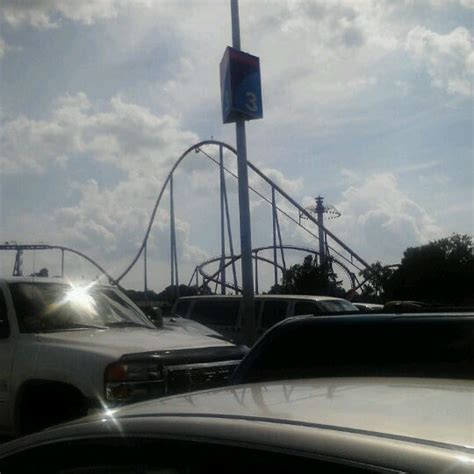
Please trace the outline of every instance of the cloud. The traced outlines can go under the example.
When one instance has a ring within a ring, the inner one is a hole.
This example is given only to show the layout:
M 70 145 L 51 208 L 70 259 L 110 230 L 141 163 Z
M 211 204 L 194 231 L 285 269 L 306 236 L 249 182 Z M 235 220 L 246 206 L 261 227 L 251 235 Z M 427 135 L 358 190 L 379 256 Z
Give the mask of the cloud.
M 43 174 L 44 179 L 56 167 L 76 169 L 84 159 L 83 173 L 96 179 L 74 184 L 76 202 L 65 205 L 58 195 L 59 208 L 41 216 L 44 240 L 59 240 L 84 250 L 103 252 L 112 268 L 121 270 L 142 239 L 154 199 L 168 169 L 185 148 L 198 140 L 198 135 L 223 137 L 233 143 L 233 126 L 220 126 L 218 67 L 224 45 L 230 41 L 229 7 L 227 2 L 149 2 L 150 9 L 133 6 L 138 2 L 42 0 L 21 2 L 5 1 L 2 15 L 9 26 L 58 27 L 71 28 L 70 21 L 98 27 L 79 29 L 98 49 L 84 54 L 76 82 L 64 78 L 62 55 L 70 54 L 68 44 L 58 48 L 57 68 L 42 87 L 64 87 L 63 91 L 77 91 L 75 84 L 86 84 L 91 92 L 62 96 L 43 115 L 31 116 L 28 107 L 38 107 L 17 88 L 0 137 L 0 174 Z M 414 245 L 440 229 L 429 213 L 418 206 L 402 187 L 400 173 L 437 166 L 437 160 L 398 168 L 391 160 L 390 174 L 369 175 L 384 164 L 378 156 L 390 155 L 403 143 L 407 150 L 413 145 L 395 133 L 391 138 L 378 131 L 398 117 L 401 124 L 428 105 L 412 99 L 426 90 L 413 86 L 414 61 L 406 61 L 411 56 L 434 71 L 424 81 L 442 77 L 439 87 L 465 90 L 453 78 L 464 84 L 460 55 L 443 51 L 450 33 L 441 36 L 427 29 L 443 23 L 443 5 L 468 4 L 464 1 L 408 0 L 396 3 L 390 0 L 337 2 L 331 0 L 258 2 L 241 0 L 242 46 L 261 56 L 265 119 L 249 126 L 249 159 L 257 163 L 291 195 L 300 197 L 314 189 L 333 187 L 327 197 L 346 190 L 339 203 L 330 198 L 344 216 L 327 224 L 366 259 L 397 261 L 406 245 Z M 180 196 L 178 232 L 180 259 L 197 262 L 219 251 L 218 171 L 202 157 L 193 153 L 176 175 L 175 184 Z M 165 194 L 164 208 L 159 213 L 151 235 L 150 249 L 165 266 L 169 255 L 169 218 Z M 254 244 L 271 242 L 271 212 L 252 198 Z M 7 222 L 8 237 L 38 234 L 35 218 L 26 212 L 28 203 L 11 197 L 24 223 L 14 228 Z M 429 123 L 414 129 L 417 149 L 430 148 Z M 100 161 L 100 170 L 112 174 L 105 187 L 91 160 Z M 238 244 L 238 213 L 235 206 L 231 210 L 236 248 Z M 236 205 L 236 181 L 227 178 L 230 201 Z M 335 171 L 351 162 L 361 177 L 346 169 L 340 181 Z M 449 25 L 463 21 L 458 9 L 450 16 Z M 269 190 L 250 175 L 251 182 L 269 196 Z M 25 62 L 37 54 L 34 44 L 25 53 Z M 285 243 L 295 225 L 285 223 Z M 462 28 L 457 43 L 464 44 L 466 30 Z M 305 181 L 291 178 L 299 168 Z M 17 102 L 25 112 L 14 116 Z M 37 43 L 41 52 L 50 43 Z M 393 107 L 395 100 L 408 109 Z M 47 35 L 54 42 L 58 31 Z M 25 176 L 26 185 L 37 179 Z M 25 77 L 39 77 L 26 70 Z M 8 43 L 19 37 L 14 31 Z M 219 28 L 205 27 L 214 21 Z M 446 137 L 447 144 L 456 138 Z
M 304 184 L 303 178 L 299 178 L 293 179 L 288 177 L 278 169 L 268 167 L 260 168 L 260 169 L 264 175 L 265 175 L 284 191 L 291 195 L 298 193 L 303 188 Z M 261 178 L 256 174 L 250 171 L 249 176 L 249 185 L 268 198 L 271 199 L 271 187 Z
M 368 261 L 380 260 L 387 263 L 398 262 L 404 249 L 410 246 L 423 244 L 442 235 L 442 229 L 430 215 L 404 192 L 400 188 L 397 178 L 392 173 L 379 173 L 353 183 L 343 192 L 341 201 L 334 206 L 342 213 L 341 217 L 330 222 L 329 228 L 335 232 L 343 241 L 350 242 L 351 247 Z
M 93 179 L 79 185 L 80 199 L 70 206 L 60 206 L 49 214 L 35 215 L 25 211 L 7 222 L 0 230 L 1 241 L 14 240 L 23 243 L 44 243 L 66 246 L 84 253 L 98 262 L 113 276 L 117 277 L 128 266 L 142 242 L 156 192 L 156 182 L 136 177 L 118 184 L 114 189 L 103 188 Z M 157 213 L 148 244 L 149 283 L 154 288 L 161 288 L 169 283 L 169 215 L 165 201 Z M 192 236 L 192 229 L 189 223 L 177 216 L 176 221 L 176 232 L 181 281 L 189 277 L 196 263 L 204 260 L 210 256 L 198 246 Z M 93 269 L 92 275 L 98 273 L 81 259 L 72 260 L 68 257 L 66 267 L 70 276 L 78 276 Z M 141 259 L 123 283 L 139 289 L 143 284 L 143 263 Z M 44 257 L 50 258 L 40 265 L 53 269 L 57 259 L 57 255 L 50 253 Z M 4 272 L 11 271 L 12 261 L 2 262 L 0 254 L 0 269 L 4 265 Z M 36 261 L 38 269 L 40 252 L 37 252 Z M 30 254 L 25 253 L 25 261 Z M 55 274 L 60 270 L 54 270 Z
M 84 92 L 73 95 L 67 95 L 57 100 L 49 117 L 45 120 L 36 120 L 23 116 L 4 123 L 1 140 L 0 163 L 1 172 L 5 174 L 24 173 L 42 173 L 52 163 L 64 163 L 71 159 L 77 159 L 84 155 L 91 156 L 98 161 L 107 162 L 124 170 L 145 173 L 167 163 L 179 153 L 187 144 L 197 142 L 197 137 L 194 133 L 182 131 L 178 120 L 168 115 L 159 116 L 154 114 L 148 109 L 125 101 L 119 96 L 110 99 L 108 112 L 95 111 Z
M 79 160 L 85 156 L 121 169 L 125 175 L 121 181 L 103 186 L 95 178 L 80 182 L 70 181 L 68 188 L 80 195 L 73 204 L 65 206 L 59 201 L 57 206 L 48 216 L 31 216 L 25 208 L 23 215 L 29 226 L 36 229 L 33 233 L 23 232 L 26 227 L 10 221 L 2 230 L 5 238 L 21 240 L 26 235 L 35 235 L 35 239 L 67 245 L 93 256 L 101 255 L 100 260 L 111 273 L 116 275 L 123 270 L 141 244 L 157 194 L 171 166 L 187 147 L 198 141 L 196 134 L 182 130 L 178 121 L 167 115 L 159 116 L 145 108 L 116 97 L 111 99 L 105 111 L 97 111 L 84 92 L 59 98 L 45 120 L 36 120 L 23 116 L 4 124 L 1 147 L 0 168 L 3 174 L 45 173 L 58 164 L 67 168 L 71 160 Z M 149 256 L 163 267 L 169 258 L 169 215 L 166 193 L 158 212 L 149 241 Z M 180 263 L 187 267 L 193 265 L 209 256 L 191 238 L 191 227 L 186 218 L 176 217 L 176 228 Z M 191 168 L 198 172 L 202 166 L 191 163 Z M 180 188 L 179 193 L 186 195 L 186 189 Z M 187 177 L 185 172 L 177 175 Z
M 320 133 L 338 128 L 341 121 L 351 122 L 347 115 L 339 114 L 340 109 L 345 109 L 359 98 L 368 96 L 379 87 L 378 69 L 373 66 L 397 48 L 404 36 L 390 17 L 390 4 L 379 6 L 377 2 L 336 2 L 329 0 L 306 2 L 283 1 L 257 2 L 241 1 L 242 34 L 243 48 L 261 56 L 265 116 L 271 124 L 299 123 Z M 181 111 L 184 120 L 217 137 L 216 121 L 220 121 L 219 98 L 219 85 L 217 69 L 224 47 L 230 40 L 229 8 L 227 2 L 190 2 L 183 12 L 183 2 L 171 2 L 164 10 L 157 1 L 152 14 L 143 15 L 143 11 L 133 10 L 133 19 L 125 33 L 117 28 L 112 35 L 115 47 L 122 51 L 133 44 L 133 54 L 150 51 L 150 65 L 156 60 L 156 49 L 149 47 L 155 41 L 157 49 L 164 40 L 160 35 L 160 31 L 167 31 L 163 24 L 181 18 L 173 30 L 174 41 L 171 46 L 173 63 L 164 65 L 162 70 L 143 86 L 134 94 L 147 93 L 152 103 L 163 110 Z M 202 28 L 217 18 L 222 28 Z M 161 74 L 165 68 L 172 69 L 172 74 Z M 136 37 L 143 39 L 137 44 Z
M 441 160 L 428 160 L 430 161 L 416 163 L 400 166 L 393 170 L 393 173 L 396 175 L 406 173 L 411 173 L 420 171 L 433 168 L 433 167 L 437 167 L 442 164 Z
M 22 2 L 18 2 L 14 0 L 4 0 L 1 11 L 2 19 L 9 25 L 16 27 L 26 23 L 37 28 L 52 28 L 57 26 L 50 17 L 53 5 L 52 2 L 45 0 L 36 2 L 35 0 Z
M 297 35 L 311 31 L 316 33 L 319 39 L 326 43 L 330 43 L 346 47 L 358 47 L 363 45 L 366 40 L 364 31 L 358 21 L 358 13 L 354 7 L 347 4 L 342 4 L 332 5 L 326 1 L 320 1 L 316 2 L 293 2 L 289 3 L 289 16 L 283 23 L 281 28 L 284 33 L 291 35 Z
M 141 246 L 156 197 L 162 183 L 150 176 L 138 176 L 134 175 L 123 181 L 111 189 L 103 188 L 93 178 L 78 186 L 80 198 L 74 205 L 58 208 L 53 213 L 54 226 L 62 241 L 75 248 L 81 249 L 90 254 L 101 254 L 101 260 L 107 263 L 105 267 L 115 276 L 121 273 Z M 170 217 L 166 195 L 157 212 L 148 242 L 148 254 L 151 269 L 155 265 L 165 266 L 169 264 L 170 232 Z M 177 245 L 182 276 L 188 278 L 194 265 L 210 256 L 196 244 L 194 229 L 188 221 L 181 215 L 176 216 L 175 222 Z M 160 284 L 166 284 L 166 275 L 157 275 Z
M 10 25 L 16 27 L 26 24 L 41 29 L 53 28 L 58 26 L 57 17 L 62 17 L 66 19 L 89 25 L 100 19 L 109 19 L 117 17 L 121 9 L 129 3 L 125 0 L 81 0 L 77 1 L 65 0 L 4 0 L 2 7 L 2 16 L 4 21 Z M 135 3 L 146 4 L 151 3 L 146 0 L 134 0 Z
M 421 26 L 417 26 L 410 31 L 407 37 L 405 48 L 413 57 L 426 67 L 434 86 L 445 90 L 451 94 L 459 94 L 465 96 L 472 96 L 472 86 L 474 78 L 474 53 L 472 49 L 472 36 L 466 28 L 459 27 L 444 35 L 433 32 Z
M 335 2 L 331 0 L 303 1 L 241 2 L 242 32 L 243 47 L 252 49 L 255 54 L 261 54 L 265 117 L 270 125 L 299 123 L 304 132 L 325 137 L 339 132 L 341 128 L 367 116 L 365 106 L 379 96 L 383 88 L 399 95 L 413 92 L 393 70 L 398 57 L 391 61 L 390 55 L 407 54 L 403 49 L 408 31 L 421 20 L 426 19 L 426 13 L 435 9 L 428 1 L 413 18 L 406 13 L 415 11 L 419 2 L 403 2 L 354 0 L 350 2 Z M 185 123 L 211 135 L 222 133 L 215 124 L 219 119 L 218 75 L 216 67 L 222 55 L 222 48 L 230 39 L 229 9 L 227 3 L 191 2 L 187 5 L 182 2 L 151 2 L 147 8 L 131 4 L 127 11 L 129 19 L 120 16 L 119 20 L 102 25 L 107 30 L 108 48 L 120 52 L 111 58 L 112 65 L 126 72 L 139 63 L 154 65 L 164 45 L 170 53 L 155 75 L 149 75 L 150 69 L 146 67 L 146 77 L 139 76 L 140 68 L 131 75 L 137 80 L 125 93 L 130 97 L 146 97 L 146 103 L 175 115 L 179 111 Z M 221 28 L 202 29 L 215 18 L 223 22 Z M 386 84 L 399 80 L 397 90 Z M 166 26 L 174 22 L 172 30 Z
M 303 36 L 310 33 L 313 37 L 315 45 L 330 46 L 333 54 L 336 47 L 354 51 L 366 45 L 377 45 L 385 48 L 392 49 L 397 45 L 397 40 L 390 29 L 383 28 L 381 20 L 385 20 L 394 8 L 389 2 L 373 2 L 361 0 L 357 0 L 350 2 L 334 2 L 330 0 L 318 0 L 310 2 L 295 0 L 287 1 L 286 11 L 281 12 L 281 32 L 291 36 Z
M 459 5 L 465 8 L 472 9 L 474 9 L 474 0 L 425 0 L 425 2 L 435 7 L 445 7 L 455 5 Z M 416 0 L 408 0 L 412 3 L 416 2 L 414 1 Z
M 0 37 L 0 59 L 5 55 L 8 50 L 8 46 L 6 42 Z
M 7 53 L 22 51 L 22 47 L 16 46 L 11 45 L 10 43 L 5 41 L 1 36 L 0 38 L 0 61 Z
M 300 133 L 316 138 L 324 138 L 329 135 L 339 133 L 344 126 L 354 127 L 354 120 L 360 120 L 361 114 L 347 113 L 362 109 L 374 98 L 384 83 L 383 78 L 387 71 L 379 65 L 398 50 L 404 35 L 403 27 L 392 15 L 394 8 L 389 2 L 357 1 L 345 2 L 335 2 L 331 0 L 299 1 L 274 2 L 254 8 L 244 2 L 241 11 L 252 12 L 251 18 L 246 17 L 249 42 L 256 53 L 265 52 L 261 59 L 265 114 L 266 122 L 278 127 L 292 127 L 297 124 Z

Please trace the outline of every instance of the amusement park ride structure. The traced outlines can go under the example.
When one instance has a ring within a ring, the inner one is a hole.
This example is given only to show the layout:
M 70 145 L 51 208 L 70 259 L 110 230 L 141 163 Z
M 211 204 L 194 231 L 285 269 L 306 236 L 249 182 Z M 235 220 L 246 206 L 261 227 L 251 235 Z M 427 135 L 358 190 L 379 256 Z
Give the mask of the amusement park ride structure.
M 189 147 L 178 159 L 167 176 L 159 192 L 142 242 L 131 262 L 120 275 L 114 277 L 92 258 L 79 251 L 61 245 L 6 243 L 0 246 L 0 250 L 16 251 L 16 257 L 12 275 L 22 275 L 22 259 L 24 251 L 49 250 L 59 250 L 61 254 L 61 272 L 64 276 L 64 256 L 67 252 L 75 254 L 85 259 L 93 265 L 111 282 L 118 285 L 143 256 L 144 269 L 143 280 L 144 290 L 148 291 L 148 270 L 147 247 L 148 241 L 158 209 L 167 189 L 169 194 L 170 238 L 170 285 L 179 287 L 179 268 L 178 249 L 176 236 L 173 174 L 182 162 L 194 152 L 201 154 L 219 167 L 220 217 L 220 254 L 197 265 L 189 280 L 189 285 L 196 283 L 200 288 L 215 283 L 215 291 L 224 294 L 229 290 L 233 293 L 239 293 L 241 289 L 236 263 L 242 257 L 235 250 L 230 218 L 229 200 L 227 191 L 226 174 L 238 180 L 237 175 L 225 165 L 224 156 L 225 151 L 236 157 L 236 150 L 228 144 L 215 140 L 206 140 Z M 287 269 L 287 261 L 284 251 L 296 251 L 312 254 L 319 265 L 325 264 L 330 274 L 343 271 L 351 291 L 359 288 L 362 284 L 357 277 L 360 271 L 369 267 L 368 263 L 325 226 L 324 217 L 333 218 L 341 215 L 331 206 L 325 206 L 322 196 L 315 198 L 315 206 L 303 207 L 271 179 L 253 164 L 248 162 L 249 169 L 262 179 L 270 188 L 270 198 L 250 184 L 248 189 L 271 207 L 272 225 L 272 242 L 268 245 L 252 249 L 252 257 L 254 264 L 254 274 L 255 290 L 259 292 L 259 262 L 265 262 L 273 266 L 273 280 L 276 285 L 280 274 Z M 318 243 L 316 248 L 299 246 L 283 242 L 280 223 L 282 217 L 300 228 L 302 232 L 315 239 Z M 212 147 L 217 148 L 218 159 L 208 149 Z M 230 269 L 231 279 L 227 277 Z

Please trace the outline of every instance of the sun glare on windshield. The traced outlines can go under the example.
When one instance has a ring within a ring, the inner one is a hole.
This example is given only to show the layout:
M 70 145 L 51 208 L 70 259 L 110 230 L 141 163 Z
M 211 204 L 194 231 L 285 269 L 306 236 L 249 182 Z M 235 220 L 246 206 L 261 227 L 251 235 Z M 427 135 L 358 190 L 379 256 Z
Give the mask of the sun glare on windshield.
M 95 282 L 93 282 L 86 286 L 77 286 L 71 283 L 70 284 L 70 289 L 68 289 L 61 304 L 68 303 L 90 314 L 97 314 L 96 308 L 96 304 L 93 297 L 89 293 L 90 289 L 94 286 Z

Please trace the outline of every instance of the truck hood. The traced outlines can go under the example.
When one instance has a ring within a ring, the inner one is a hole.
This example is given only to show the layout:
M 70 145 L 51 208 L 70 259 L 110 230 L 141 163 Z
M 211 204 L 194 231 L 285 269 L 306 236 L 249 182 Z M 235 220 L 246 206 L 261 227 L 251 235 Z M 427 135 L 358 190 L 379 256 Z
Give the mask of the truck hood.
M 38 335 L 38 341 L 49 344 L 62 345 L 73 348 L 109 354 L 119 358 L 122 354 L 154 351 L 159 351 L 213 347 L 234 346 L 231 343 L 211 337 L 195 334 L 187 334 L 176 331 L 157 330 L 142 328 L 112 328 L 108 329 L 94 329 L 66 331 L 51 333 L 42 333 Z
M 163 326 L 165 330 L 176 331 L 180 331 L 184 333 L 191 334 L 197 334 L 205 336 L 215 337 L 222 340 L 226 338 L 216 331 L 202 324 L 195 321 L 183 318 L 178 316 L 172 317 L 163 317 Z

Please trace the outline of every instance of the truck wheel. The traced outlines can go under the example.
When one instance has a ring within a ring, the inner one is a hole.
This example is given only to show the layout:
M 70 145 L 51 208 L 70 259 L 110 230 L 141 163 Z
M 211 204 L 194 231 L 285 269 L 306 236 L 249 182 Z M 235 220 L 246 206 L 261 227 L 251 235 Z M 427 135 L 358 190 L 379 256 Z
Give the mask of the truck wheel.
M 43 382 L 32 384 L 24 389 L 18 410 L 19 426 L 19 433 L 23 435 L 41 430 L 45 428 L 78 418 L 87 414 L 87 408 L 86 401 L 82 394 L 75 388 L 66 384 L 56 383 Z

